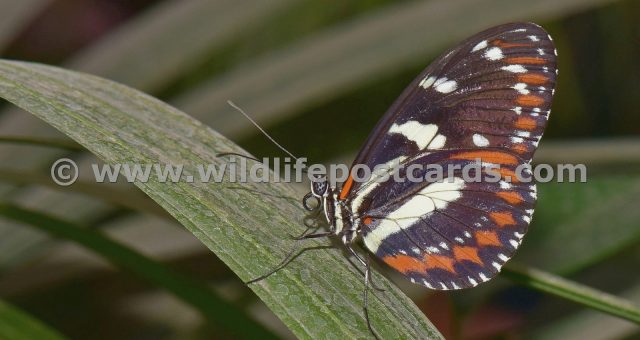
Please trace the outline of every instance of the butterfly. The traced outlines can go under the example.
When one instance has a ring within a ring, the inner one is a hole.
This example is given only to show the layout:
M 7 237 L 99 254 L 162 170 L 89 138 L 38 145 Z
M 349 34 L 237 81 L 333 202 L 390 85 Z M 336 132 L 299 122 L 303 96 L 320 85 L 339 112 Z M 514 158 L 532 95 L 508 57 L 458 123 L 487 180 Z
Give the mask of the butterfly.
M 557 75 L 556 59 L 557 53 L 550 35 L 541 27 L 533 23 L 509 23 L 485 30 L 465 40 L 439 57 L 412 81 L 376 125 L 353 162 L 351 174 L 340 188 L 333 187 L 324 179 L 318 178 L 311 183 L 311 190 L 303 199 L 303 205 L 308 211 L 323 210 L 329 226 L 329 232 L 302 235 L 299 239 L 338 236 L 348 251 L 365 266 L 365 314 L 369 328 L 374 333 L 369 322 L 367 307 L 367 288 L 370 282 L 370 265 L 353 248 L 354 242 L 361 238 L 367 250 L 414 283 L 438 290 L 453 290 L 473 287 L 496 276 L 519 247 L 531 221 L 537 196 L 535 183 L 522 180 L 516 171 L 530 163 L 547 123 Z M 497 166 L 498 181 L 466 181 L 458 171 L 445 181 L 378 181 L 375 175 L 365 182 L 355 181 L 356 167 L 363 166 L 373 169 L 379 165 L 399 165 L 406 169 L 411 165 L 465 166 L 475 162 L 481 164 L 481 171 L 488 172 L 490 166 Z
M 364 165 L 372 169 L 379 164 L 463 166 L 478 161 L 499 166 L 500 181 L 484 182 L 466 182 L 458 172 L 448 181 L 426 181 L 414 182 L 376 181 L 374 176 L 367 182 L 354 181 L 353 171 L 339 190 L 323 180 L 311 182 L 311 191 L 304 199 L 304 206 L 310 210 L 309 199 L 316 199 L 324 212 L 332 235 L 337 235 L 352 253 L 352 244 L 359 236 L 368 250 L 389 266 L 416 283 L 432 289 L 450 290 L 473 287 L 494 277 L 519 247 L 531 221 L 536 199 L 535 183 L 520 181 L 516 173 L 517 167 L 530 163 L 547 123 L 557 75 L 556 61 L 557 53 L 550 35 L 541 27 L 532 23 L 510 23 L 488 29 L 469 38 L 443 54 L 414 79 L 376 125 L 353 162 L 352 169 L 357 165 Z

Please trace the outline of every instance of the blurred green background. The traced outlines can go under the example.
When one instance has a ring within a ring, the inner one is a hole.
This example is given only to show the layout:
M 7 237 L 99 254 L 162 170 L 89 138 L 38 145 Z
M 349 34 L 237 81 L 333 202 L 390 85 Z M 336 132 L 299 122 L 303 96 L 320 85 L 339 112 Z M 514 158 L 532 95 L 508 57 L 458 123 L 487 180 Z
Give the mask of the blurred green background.
M 471 1 L 365 0 L 333 2 L 314 0 L 111 1 L 107 0 L 0 0 L 0 52 L 3 58 L 35 61 L 87 72 L 127 84 L 157 97 L 198 118 L 258 156 L 277 156 L 280 152 L 225 103 L 233 99 L 294 154 L 307 156 L 313 162 L 350 161 L 378 119 L 401 91 L 436 56 L 469 35 L 493 25 L 513 21 L 533 21 L 547 28 L 558 46 L 560 75 L 549 125 L 535 160 L 540 163 L 585 163 L 588 167 L 588 183 L 542 184 L 534 222 L 516 261 L 550 271 L 640 303 L 640 113 L 640 1 L 569 0 L 563 1 Z M 0 297 L 72 338 L 114 339 L 216 338 L 225 332 L 208 324 L 198 312 L 166 292 L 119 270 L 89 251 L 14 222 L 0 219 Z M 188 232 L 163 215 L 122 207 L 116 196 L 109 200 L 71 187 L 64 192 L 43 182 L 52 160 L 66 154 L 76 157 L 82 153 L 11 143 L 0 143 L 0 196 L 4 202 L 12 202 L 102 230 L 115 239 L 191 277 L 207 282 L 217 293 L 284 338 L 293 337 L 286 327 L 219 261 Z M 638 326 L 553 297 L 518 287 L 501 278 L 469 291 L 440 293 L 412 286 L 398 277 L 397 281 L 447 338 L 622 339 L 640 338 Z M 3 102 L 0 112 L 0 137 L 15 136 L 64 139 L 62 135 L 38 119 Z

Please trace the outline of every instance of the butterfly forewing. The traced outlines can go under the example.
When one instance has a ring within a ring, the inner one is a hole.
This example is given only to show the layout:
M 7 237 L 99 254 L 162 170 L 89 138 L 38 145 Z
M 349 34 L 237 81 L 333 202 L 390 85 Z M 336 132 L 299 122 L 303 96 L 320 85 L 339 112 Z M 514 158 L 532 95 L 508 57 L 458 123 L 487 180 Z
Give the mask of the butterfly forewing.
M 496 181 L 465 181 L 460 171 L 447 181 L 433 180 L 397 182 L 393 181 L 360 183 L 349 179 L 339 195 L 362 222 L 362 233 L 365 245 L 385 262 L 417 283 L 436 289 L 454 289 L 474 286 L 493 277 L 519 246 L 530 222 L 536 197 L 534 184 L 522 181 L 515 175 L 519 166 L 529 163 L 546 126 L 556 79 L 556 53 L 551 38 L 540 26 L 529 23 L 515 23 L 495 27 L 475 35 L 441 56 L 413 81 L 381 119 L 354 162 L 374 168 L 378 164 L 401 163 L 406 170 L 410 164 L 440 165 L 445 169 L 453 165 L 463 166 L 481 161 L 480 173 L 489 174 L 488 166 L 499 166 Z

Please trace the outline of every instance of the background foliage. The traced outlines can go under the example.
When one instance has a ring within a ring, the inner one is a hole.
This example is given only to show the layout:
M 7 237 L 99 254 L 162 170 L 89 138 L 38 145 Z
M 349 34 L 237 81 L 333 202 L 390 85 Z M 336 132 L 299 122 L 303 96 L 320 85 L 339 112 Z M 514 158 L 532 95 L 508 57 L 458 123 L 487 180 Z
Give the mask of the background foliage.
M 411 1 L 363 0 L 333 3 L 313 0 L 119 1 L 42 0 L 0 1 L 0 49 L 3 58 L 36 61 L 99 75 L 134 87 L 162 99 L 211 126 L 255 155 L 274 156 L 280 153 L 224 103 L 230 98 L 246 109 L 273 135 L 295 153 L 316 162 L 349 161 L 376 121 L 409 81 L 444 49 L 482 28 L 507 21 L 528 20 L 542 24 L 555 39 L 560 55 L 559 85 L 548 130 L 534 161 L 587 163 L 590 177 L 587 183 L 542 184 L 534 222 L 516 261 L 622 297 L 631 303 L 640 303 L 640 212 L 636 206 L 640 191 L 640 114 L 640 64 L 639 1 L 570 0 L 566 1 Z M 6 218 L 0 221 L 0 296 L 5 302 L 0 313 L 18 321 L 9 324 L 45 323 L 55 329 L 49 336 L 112 338 L 166 337 L 171 338 L 220 336 L 228 326 L 207 322 L 206 313 L 152 285 L 114 267 L 98 256 L 70 242 Z M 3 208 L 20 206 L 35 217 L 42 213 L 71 224 L 90 226 L 187 278 L 207 285 L 220 298 L 281 337 L 292 337 L 290 332 L 221 261 L 161 209 L 125 183 L 102 188 L 75 185 L 63 191 L 46 183 L 50 161 L 67 155 L 86 165 L 96 160 L 73 145 L 53 145 L 66 137 L 47 124 L 7 103 L 0 113 L 0 185 Z M 477 338 L 516 336 L 526 338 L 630 338 L 640 335 L 636 324 L 500 279 L 466 292 L 436 293 L 396 281 L 446 337 Z M 13 137 L 27 138 L 40 145 L 16 143 Z

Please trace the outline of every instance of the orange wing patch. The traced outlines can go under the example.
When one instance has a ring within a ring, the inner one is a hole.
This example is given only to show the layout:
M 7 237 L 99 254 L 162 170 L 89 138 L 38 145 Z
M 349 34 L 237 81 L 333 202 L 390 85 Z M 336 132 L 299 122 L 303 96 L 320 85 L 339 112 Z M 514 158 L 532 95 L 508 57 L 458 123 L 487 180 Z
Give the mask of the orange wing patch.
M 478 254 L 478 248 L 470 246 L 454 246 L 453 249 L 454 258 L 459 262 L 466 260 L 472 262 L 482 265 L 483 263 Z
M 512 64 L 528 64 L 539 65 L 544 64 L 547 62 L 545 59 L 537 57 L 512 57 L 506 59 L 506 62 Z
M 512 170 L 507 168 L 502 167 L 498 169 L 486 170 L 489 171 L 494 171 L 501 175 L 500 176 L 500 177 L 508 182 L 518 183 L 519 179 L 515 172 L 515 171 Z
M 342 200 L 346 199 L 347 196 L 353 184 L 353 178 L 350 174 L 343 186 L 339 196 L 339 199 Z
M 452 273 L 456 273 L 454 267 L 454 260 L 446 256 L 438 255 L 431 255 L 427 254 L 425 257 L 426 267 L 428 269 L 443 269 L 448 271 Z
M 522 197 L 518 192 L 514 191 L 500 191 L 502 192 L 497 192 L 496 195 L 504 200 L 509 203 L 515 205 L 519 204 L 523 202 L 523 198 Z
M 527 146 L 524 144 L 515 144 L 511 149 L 520 154 L 524 153 L 528 151 Z
M 500 39 L 496 39 L 491 42 L 492 45 L 503 48 L 523 47 L 527 47 L 532 45 L 529 44 L 517 43 L 507 43 Z
M 535 85 L 541 85 L 547 83 L 549 80 L 549 78 L 542 74 L 526 73 L 527 74 L 522 74 L 518 76 L 518 81 L 521 82 L 530 84 Z
M 516 102 L 518 105 L 525 106 L 533 107 L 542 105 L 545 101 L 544 98 L 534 95 L 522 95 L 517 98 L 516 97 Z
M 515 128 L 519 129 L 528 130 L 532 130 L 536 128 L 537 124 L 536 120 L 532 118 L 528 117 L 521 117 L 516 120 L 514 124 Z
M 514 165 L 519 163 L 516 157 L 510 154 L 502 152 L 496 151 L 470 151 L 456 154 L 451 157 L 452 159 L 473 160 L 479 159 L 484 162 L 487 162 L 497 164 L 509 164 Z
M 411 256 L 403 255 L 399 255 L 395 256 L 384 256 L 383 261 L 400 272 L 405 274 L 409 272 L 423 272 L 426 270 L 426 266 L 423 262 L 418 259 Z
M 509 212 L 490 212 L 489 217 L 500 227 L 504 227 L 508 225 L 515 225 L 516 223 L 511 213 Z
M 424 256 L 423 260 L 410 256 L 405 255 L 387 256 L 383 257 L 383 261 L 395 269 L 404 274 L 411 272 L 419 272 L 423 273 L 430 269 L 442 269 L 455 274 L 454 264 L 454 260 L 446 256 L 438 255 L 430 255 L 428 254 Z
M 501 246 L 502 244 L 499 239 L 497 233 L 494 231 L 485 230 L 475 231 L 475 239 L 479 246 Z

